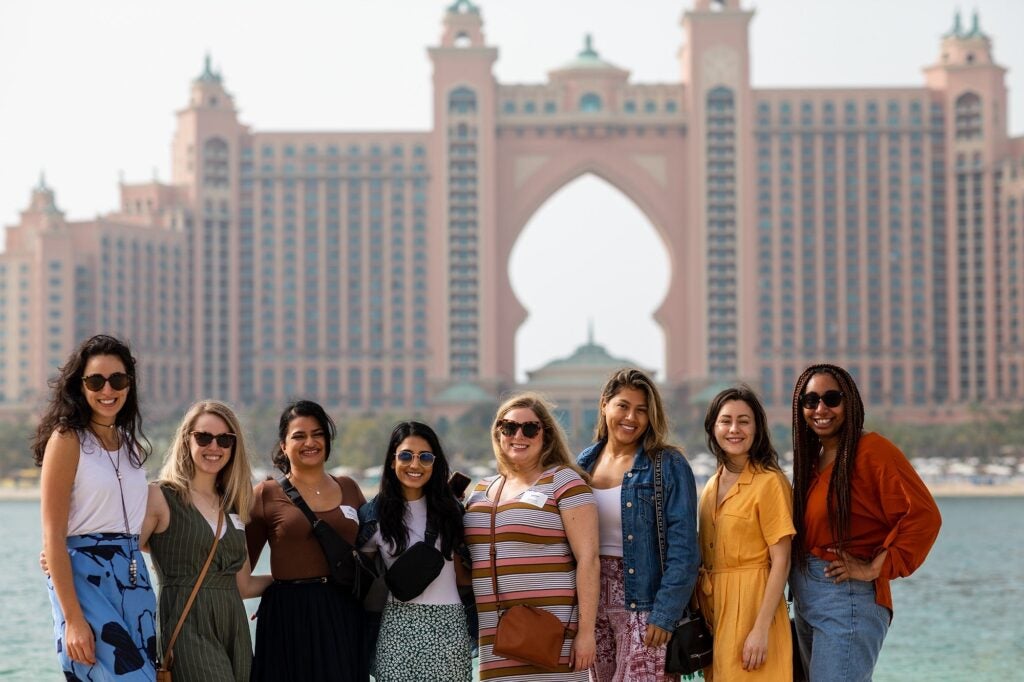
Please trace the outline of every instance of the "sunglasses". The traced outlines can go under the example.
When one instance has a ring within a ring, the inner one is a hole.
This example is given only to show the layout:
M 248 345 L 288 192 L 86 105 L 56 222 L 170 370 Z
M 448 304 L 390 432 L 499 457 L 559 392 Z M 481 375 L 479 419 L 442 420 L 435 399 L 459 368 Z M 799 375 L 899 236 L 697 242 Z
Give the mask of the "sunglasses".
M 116 372 L 107 377 L 100 374 L 94 374 L 82 377 L 82 381 L 87 389 L 92 392 L 98 392 L 102 390 L 104 386 L 108 382 L 113 390 L 122 390 L 129 386 L 131 382 L 131 376 L 122 372 Z
M 417 453 L 407 450 L 404 450 L 397 452 L 395 456 L 397 460 L 403 463 L 410 463 L 414 458 L 418 459 L 419 463 L 426 467 L 432 466 L 436 458 L 434 454 L 426 451 Z
M 820 402 L 824 402 L 827 407 L 834 408 L 840 405 L 843 399 L 844 395 L 841 391 L 833 389 L 827 391 L 820 395 L 816 392 L 812 392 L 804 394 L 801 399 L 801 405 L 806 409 L 812 410 L 817 408 Z
M 236 434 L 232 433 L 225 433 L 214 435 L 208 432 L 202 431 L 192 431 L 191 433 L 197 445 L 201 447 L 205 447 L 211 444 L 215 440 L 218 446 L 224 449 L 228 449 L 234 446 L 236 442 Z
M 536 437 L 543 427 L 540 422 L 533 421 L 521 423 L 510 420 L 500 420 L 496 426 L 499 432 L 505 436 L 511 438 L 521 429 L 523 436 L 528 439 Z

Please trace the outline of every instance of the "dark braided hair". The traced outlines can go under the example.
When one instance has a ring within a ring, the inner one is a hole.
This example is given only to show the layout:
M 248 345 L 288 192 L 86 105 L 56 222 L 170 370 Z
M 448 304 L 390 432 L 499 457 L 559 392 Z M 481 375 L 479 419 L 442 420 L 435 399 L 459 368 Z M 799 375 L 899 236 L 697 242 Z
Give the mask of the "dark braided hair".
M 123 405 L 115 417 L 115 424 L 127 447 L 129 460 L 134 467 L 141 468 L 151 452 L 151 446 L 142 429 L 142 417 L 139 409 L 136 361 L 127 343 L 112 336 L 99 334 L 83 341 L 70 355 L 66 363 L 59 368 L 57 376 L 48 381 L 51 391 L 51 398 L 38 426 L 32 445 L 36 466 L 42 466 L 46 445 L 53 431 L 64 433 L 74 430 L 82 441 L 92 418 L 92 410 L 87 401 L 82 381 L 86 365 L 92 357 L 106 355 L 115 357 L 120 360 L 131 380 Z
M 423 489 L 428 519 L 435 527 L 441 540 L 441 552 L 447 559 L 451 559 L 453 550 L 463 542 L 463 510 L 449 486 L 449 465 L 436 433 L 426 424 L 416 421 L 404 421 L 397 424 L 392 431 L 387 448 L 377 501 L 377 509 L 381 538 L 392 545 L 394 555 L 404 552 L 408 544 L 408 530 L 405 517 L 407 504 L 401 484 L 393 467 L 398 446 L 409 437 L 416 436 L 422 438 L 436 457 L 430 471 L 430 477 Z
M 807 564 L 806 558 L 804 517 L 810 485 L 819 462 L 821 442 L 805 420 L 801 402 L 809 382 L 815 375 L 828 374 L 834 378 L 843 394 L 844 420 L 839 434 L 840 443 L 828 485 L 827 504 L 829 522 L 837 549 L 843 549 L 849 537 L 850 526 L 852 478 L 856 453 L 864 422 L 864 406 L 855 382 L 846 369 L 830 364 L 817 364 L 809 367 L 800 375 L 794 388 L 792 410 L 794 513 L 793 521 L 797 532 L 792 545 L 795 565 L 805 572 Z
M 715 426 L 723 406 L 728 402 L 741 401 L 747 404 L 753 414 L 754 422 L 754 437 L 748 456 L 749 463 L 756 470 L 781 472 L 777 452 L 772 443 L 765 410 L 757 396 L 751 388 L 744 383 L 721 391 L 711 402 L 705 415 L 706 444 L 720 466 L 726 466 L 729 458 L 715 437 Z

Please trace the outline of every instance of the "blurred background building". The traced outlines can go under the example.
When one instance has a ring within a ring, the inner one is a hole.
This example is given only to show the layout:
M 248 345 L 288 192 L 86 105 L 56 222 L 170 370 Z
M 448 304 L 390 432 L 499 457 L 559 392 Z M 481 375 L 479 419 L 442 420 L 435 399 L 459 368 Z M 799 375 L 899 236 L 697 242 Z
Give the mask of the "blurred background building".
M 508 282 L 509 255 L 521 230 L 550 196 L 582 174 L 598 174 L 635 202 L 662 236 L 674 270 L 667 296 L 655 317 L 666 333 L 666 385 L 685 396 L 736 379 L 752 382 L 776 412 L 785 413 L 796 374 L 810 361 L 826 360 L 850 367 L 869 402 L 895 417 L 943 420 L 972 404 L 1024 402 L 1024 137 L 1009 138 L 1004 73 L 975 14 L 965 23 L 958 14 L 919 85 L 897 88 L 761 89 L 750 83 L 749 11 L 736 0 L 694 0 L 683 18 L 678 83 L 633 83 L 629 71 L 603 60 L 589 37 L 575 59 L 550 71 L 547 83 L 499 84 L 492 72 L 498 50 L 485 41 L 480 7 L 458 0 L 444 11 L 440 41 L 428 50 L 433 66 L 433 127 L 421 132 L 272 132 L 253 130 L 238 118 L 232 94 L 208 59 L 177 119 L 170 183 L 121 184 L 121 207 L 86 222 L 65 218 L 52 188 L 41 177 L 18 224 L 7 227 L 6 250 L 0 257 L 0 404 L 31 405 L 43 397 L 47 380 L 79 340 L 100 330 L 129 338 L 141 362 L 147 403 L 176 409 L 202 395 L 246 405 L 276 403 L 297 395 L 316 397 L 340 413 L 439 410 L 449 416 L 515 385 L 514 340 L 526 314 Z M 604 374 L 616 363 L 592 339 L 573 356 L 530 373 L 528 384 L 562 396 L 583 429 Z M 590 372 L 586 408 L 573 402 L 580 371 Z

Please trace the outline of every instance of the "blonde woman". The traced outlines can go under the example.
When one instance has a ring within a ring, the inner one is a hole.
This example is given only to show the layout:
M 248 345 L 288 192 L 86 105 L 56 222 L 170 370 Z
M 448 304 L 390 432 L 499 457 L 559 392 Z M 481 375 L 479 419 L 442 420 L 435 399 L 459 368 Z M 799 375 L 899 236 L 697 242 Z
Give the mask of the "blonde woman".
M 243 599 L 259 596 L 270 583 L 270 576 L 252 576 L 246 549 L 245 524 L 249 519 L 253 496 L 250 466 L 238 418 L 226 404 L 206 399 L 191 406 L 178 428 L 157 482 L 151 485 L 144 535 L 150 528 L 149 547 L 159 583 L 160 655 L 164 651 L 212 545 L 216 528 L 221 525 L 220 540 L 205 580 L 175 642 L 173 673 L 175 682 L 226 681 L 247 682 L 252 662 L 252 645 Z
M 594 630 L 599 588 L 598 519 L 592 491 L 570 456 L 563 433 L 546 402 L 535 394 L 521 394 L 506 401 L 498 410 L 492 430 L 492 444 L 500 473 L 479 483 L 468 500 L 464 520 L 466 539 L 473 561 L 474 586 L 480 621 L 480 679 L 501 681 L 550 679 L 562 682 L 585 682 L 595 654 Z M 492 647 L 498 619 L 492 582 L 491 531 L 492 508 L 496 515 L 494 560 L 498 590 L 503 603 L 532 605 L 552 612 L 574 632 L 563 640 L 559 668 L 550 670 L 495 654 Z

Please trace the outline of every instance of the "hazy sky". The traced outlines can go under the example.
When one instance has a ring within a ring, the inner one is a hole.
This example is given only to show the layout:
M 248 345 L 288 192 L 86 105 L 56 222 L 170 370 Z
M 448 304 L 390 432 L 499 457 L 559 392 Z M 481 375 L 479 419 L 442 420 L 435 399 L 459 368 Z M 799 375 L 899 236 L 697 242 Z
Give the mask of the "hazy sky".
M 181 0 L 154 2 L 134 0 L 1 0 L 0 5 L 0 225 L 16 222 L 42 169 L 69 219 L 86 219 L 117 206 L 119 173 L 129 182 L 169 178 L 174 112 L 186 104 L 190 80 L 200 73 L 204 53 L 210 51 L 245 122 L 257 130 L 422 130 L 430 127 L 430 64 L 424 49 L 438 41 L 446 0 Z M 525 230 L 511 257 L 513 285 L 532 316 L 518 334 L 517 371 L 529 370 L 570 352 L 585 339 L 588 319 L 593 319 L 597 340 L 615 353 L 656 369 L 663 368 L 664 338 L 650 316 L 667 291 L 668 259 L 653 228 L 627 197 L 590 175 L 571 183 L 540 209 Z M 922 86 L 921 68 L 938 59 L 940 35 L 951 27 L 955 0 L 744 0 L 744 6 L 757 9 L 750 32 L 754 86 L 875 85 Z M 630 71 L 636 82 L 678 82 L 679 19 L 691 0 L 480 0 L 488 43 L 500 49 L 495 72 L 501 82 L 537 82 L 577 53 L 588 31 L 602 57 Z M 997 61 L 1009 69 L 1011 133 L 1024 135 L 1024 0 L 981 0 L 962 4 L 967 25 L 971 9 L 979 9 L 982 29 L 992 37 Z

